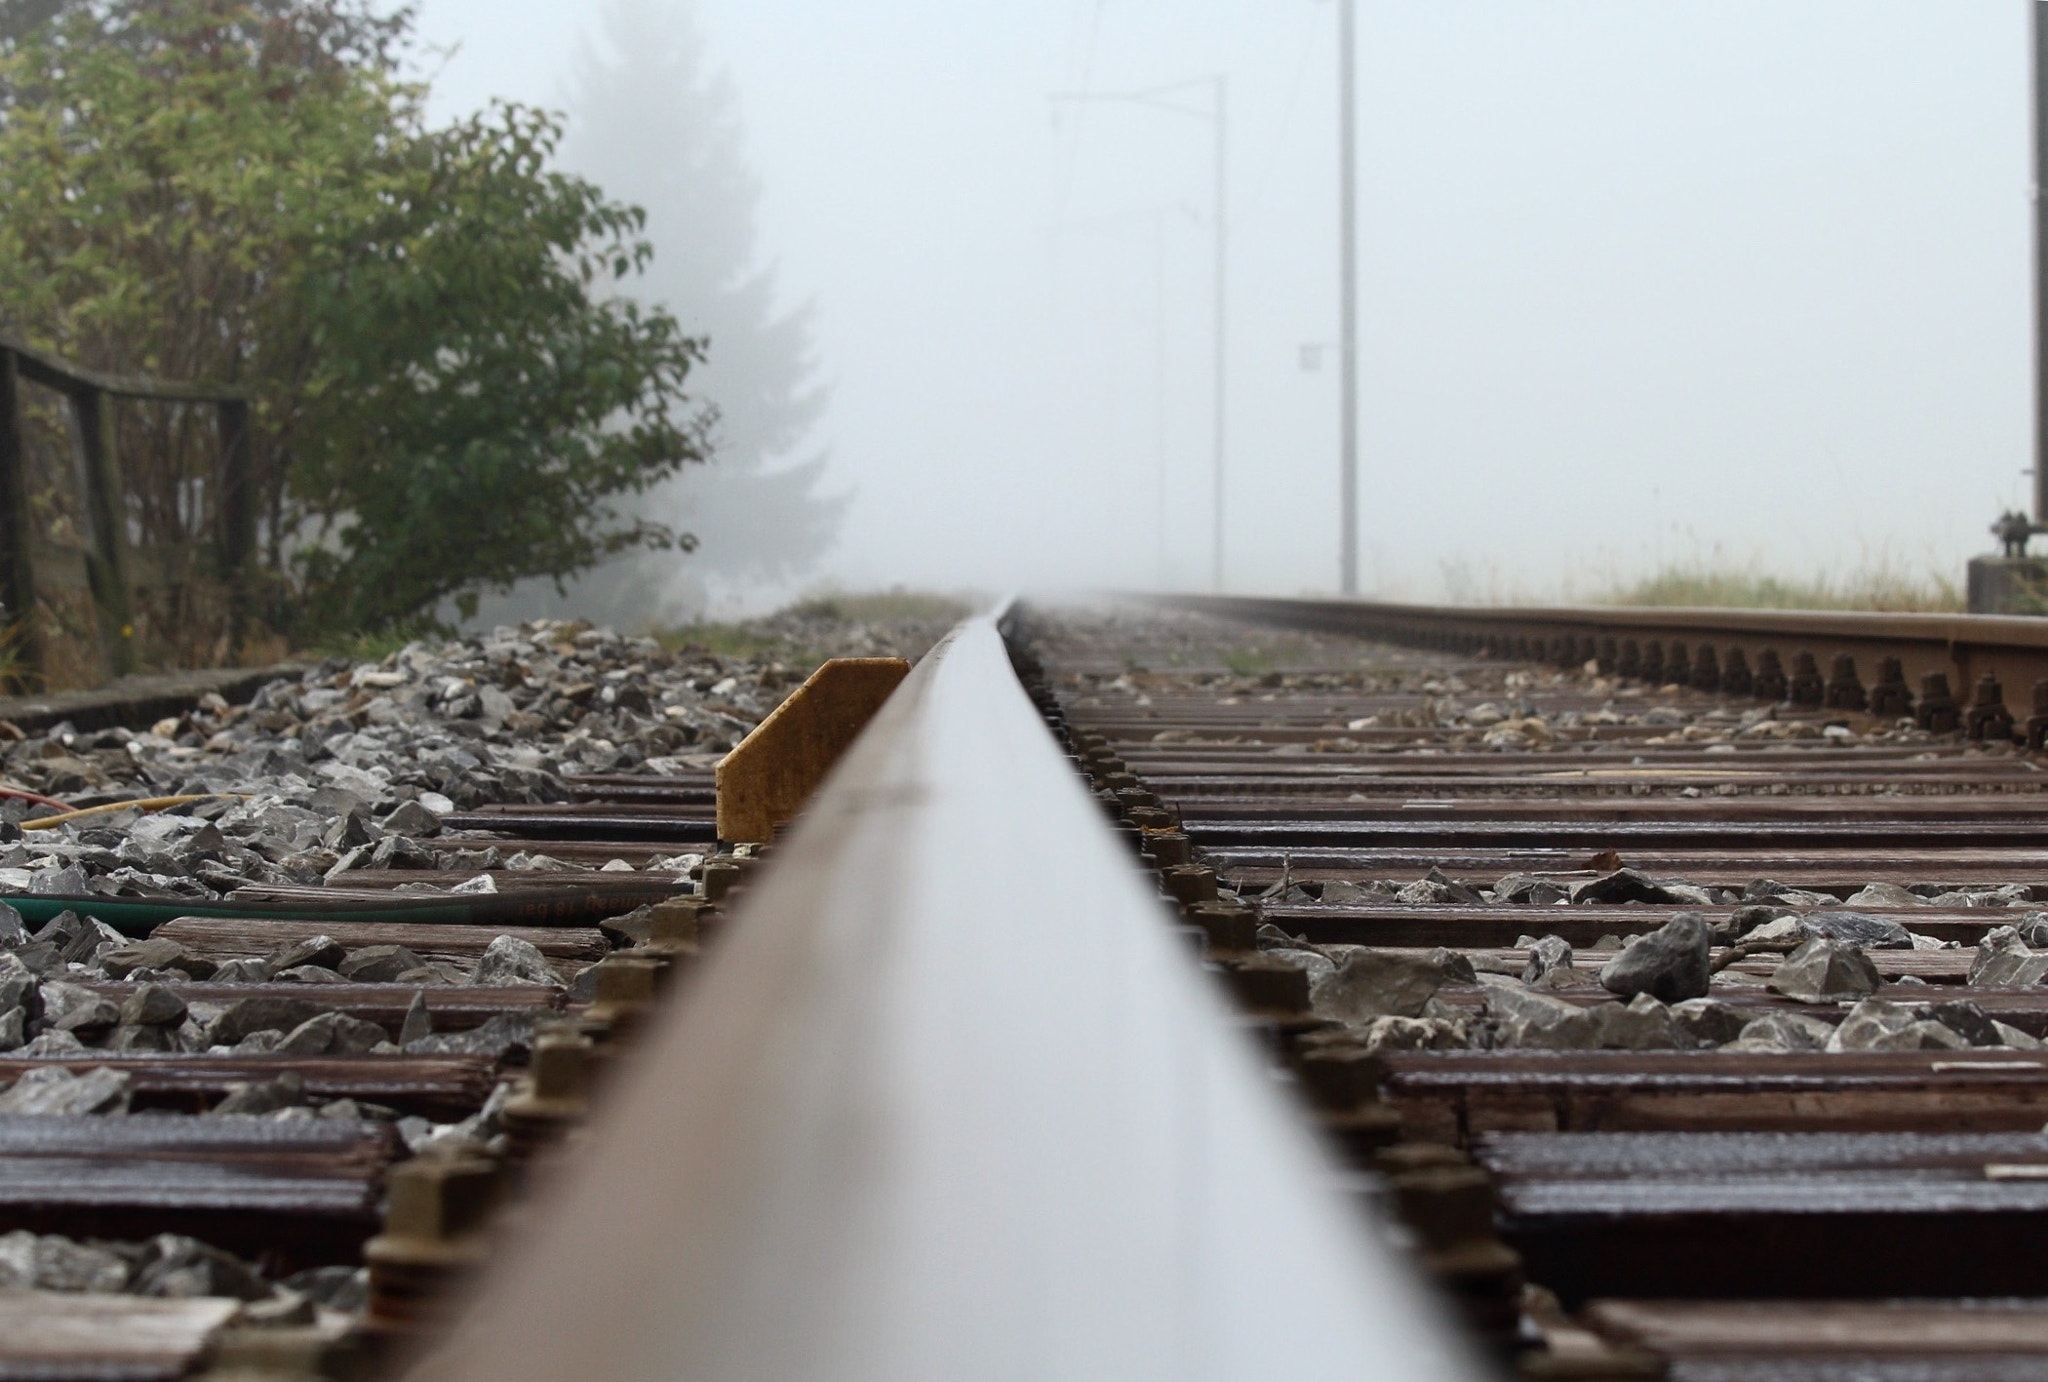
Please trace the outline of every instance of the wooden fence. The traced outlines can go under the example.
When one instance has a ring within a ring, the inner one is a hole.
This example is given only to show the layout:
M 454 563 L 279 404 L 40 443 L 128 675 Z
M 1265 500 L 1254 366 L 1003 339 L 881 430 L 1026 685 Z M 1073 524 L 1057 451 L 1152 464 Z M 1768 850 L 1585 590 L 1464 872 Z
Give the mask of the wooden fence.
M 22 381 L 44 386 L 65 395 L 71 409 L 79 497 L 86 521 L 85 572 L 96 614 L 100 657 L 105 672 L 116 677 L 134 671 L 137 663 L 132 551 L 123 474 L 116 449 L 113 400 L 123 398 L 215 405 L 220 439 L 217 479 L 219 573 L 228 590 L 228 646 L 231 657 L 240 654 L 249 616 L 249 573 L 256 542 L 256 513 L 251 485 L 250 410 L 246 394 L 221 386 L 109 375 L 86 370 L 5 337 L 0 337 L 0 600 L 16 640 L 20 665 L 30 679 L 39 679 L 44 668 L 42 643 L 36 628 L 37 572 L 32 550 L 35 538 L 23 438 Z

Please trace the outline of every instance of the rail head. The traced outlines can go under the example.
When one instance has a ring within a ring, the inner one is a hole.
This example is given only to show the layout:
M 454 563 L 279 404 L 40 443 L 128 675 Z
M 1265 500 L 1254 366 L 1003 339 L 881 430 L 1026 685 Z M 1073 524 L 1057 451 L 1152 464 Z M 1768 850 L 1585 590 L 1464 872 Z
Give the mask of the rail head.
M 1685 630 L 1697 636 L 1719 634 L 1777 639 L 1810 638 L 1825 641 L 1853 641 L 2048 650 L 2048 618 L 2016 616 L 1866 611 L 1740 609 L 1699 607 L 1434 605 L 1326 598 L 1174 594 L 1141 597 L 1164 606 L 1236 617 L 1306 624 L 1335 631 L 1360 631 L 1400 622 L 1474 628 L 1512 625 L 1528 629 L 1596 628 L 1621 633 L 1655 633 Z
M 992 618 L 964 623 L 919 664 L 834 771 L 744 905 L 725 941 L 643 1048 L 548 1207 L 446 1345 L 415 1374 L 440 1379 L 610 1378 L 952 1379 L 986 1377 L 1431 1379 L 1481 1376 L 1406 1265 L 1370 1235 L 1147 891 L 1016 680 Z
M 1704 690 L 1831 709 L 1865 709 L 1884 716 L 1914 715 L 1924 729 L 1963 728 L 1975 739 L 1983 726 L 1998 739 L 2025 720 L 2023 739 L 2038 750 L 2048 734 L 2048 618 L 1986 615 L 1652 607 L 1447 606 L 1320 598 L 1164 594 L 1138 597 L 1153 605 L 1290 628 L 1571 666 L 1594 660 L 1600 671 L 1655 687 L 1676 681 Z M 1882 683 L 1865 693 L 1863 677 Z M 1767 678 L 1764 658 L 1778 659 Z

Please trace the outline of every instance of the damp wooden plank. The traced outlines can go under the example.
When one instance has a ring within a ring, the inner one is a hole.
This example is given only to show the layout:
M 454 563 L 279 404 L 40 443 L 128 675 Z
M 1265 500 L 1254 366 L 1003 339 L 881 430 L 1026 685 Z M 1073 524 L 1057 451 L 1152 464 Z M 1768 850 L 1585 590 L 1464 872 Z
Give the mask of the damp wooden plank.
M 152 935 L 177 941 L 196 953 L 215 960 L 268 956 L 299 941 L 326 934 L 349 950 L 378 945 L 404 945 L 425 959 L 471 968 L 498 935 L 513 935 L 536 946 L 567 984 L 586 966 L 604 958 L 611 947 L 597 928 L 536 927 L 532 928 L 374 922 L 307 922 L 250 918 L 180 917 L 157 928 Z
M 166 1299 L 40 1291 L 0 1291 L 0 1382 L 165 1382 L 185 1376 L 198 1365 L 214 1337 L 240 1311 L 239 1301 L 213 1297 Z
M 113 1054 L 91 1052 L 75 1055 L 43 1057 L 0 1056 L 0 1079 L 11 1083 L 29 1070 L 55 1065 L 79 1073 L 106 1066 L 130 1074 L 135 1107 L 200 1112 L 218 1102 L 234 1084 L 272 1081 L 289 1072 L 301 1079 L 307 1094 L 324 1099 L 349 1097 L 444 1121 L 462 1118 L 480 1108 L 496 1082 L 498 1061 L 479 1055 L 379 1055 L 301 1056 L 273 1054 L 219 1055 L 176 1053 Z
M 259 1117 L 156 1117 L 133 1115 L 91 1117 L 0 1115 L 0 1233 L 16 1230 L 129 1240 L 167 1233 L 188 1234 L 229 1250 L 302 1266 L 354 1260 L 359 1244 L 377 1225 L 384 1169 L 397 1151 L 397 1138 L 386 1123 L 332 1119 L 280 1121 Z
M 1570 1304 L 1594 1296 L 1861 1298 L 1936 1295 L 2007 1297 L 2048 1294 L 2048 1260 L 2036 1248 L 2048 1225 L 2048 1140 L 2037 1134 L 1702 1134 L 1521 1134 L 1486 1136 L 1475 1145 L 1474 1158 L 1495 1176 L 1503 1239 L 1522 1253 L 1528 1272 Z
M 348 902 L 393 909 L 391 920 L 402 920 L 405 905 L 475 904 L 483 917 L 451 923 L 515 928 L 588 926 L 615 915 L 673 897 L 682 879 L 675 871 L 604 872 L 600 866 L 610 858 L 603 855 L 589 868 L 559 870 L 490 870 L 498 892 L 473 897 L 439 892 L 479 877 L 479 870 L 357 869 L 338 876 L 330 886 L 246 885 L 233 891 L 228 901 L 253 907 L 276 906 L 283 910 L 329 908 Z M 629 859 L 650 856 L 649 847 L 636 844 Z M 423 885 L 428 890 L 400 894 L 409 885 Z M 479 849 L 492 842 L 476 841 Z
M 2039 1375 L 2048 1375 L 2048 1303 L 2039 1300 L 1711 1301 L 1613 1299 L 1592 1301 L 1581 1314 L 1585 1322 L 1610 1339 L 1644 1347 L 1666 1358 L 1792 1358 L 1965 1360 L 1978 1355 L 2033 1358 Z
M 1963 1129 L 1985 1131 L 2038 1131 L 2048 1119 L 2048 1053 L 1975 1048 L 1966 1051 L 1753 1053 L 1724 1051 L 1594 1052 L 1466 1051 L 1389 1053 L 1381 1057 L 1382 1090 L 1414 1138 L 1459 1143 L 1484 1133 L 1522 1130 L 1573 1132 L 1758 1130 L 1762 1131 Z
M 1697 912 L 1716 924 L 1749 903 L 1695 907 L 1631 904 L 1624 911 L 1606 905 L 1495 905 L 1271 902 L 1261 904 L 1262 919 L 1317 944 L 1351 944 L 1399 948 L 1509 948 L 1521 937 L 1557 934 L 1577 949 L 1585 950 L 1603 936 L 1653 931 L 1681 911 Z M 1893 921 L 1914 932 L 1972 947 L 1992 928 L 2019 922 L 2030 908 L 1885 908 L 1860 905 L 1839 910 Z M 1831 909 L 1788 909 L 1824 918 Z M 1584 882 L 1585 874 L 1565 882 Z
M 282 997 L 308 1001 L 361 1020 L 376 1022 L 396 1037 L 415 997 L 422 995 L 435 1032 L 467 1031 L 502 1013 L 544 1015 L 561 1011 L 565 1005 L 564 990 L 549 985 L 487 986 L 462 985 L 261 983 L 257 984 L 170 983 L 164 984 L 187 1003 L 207 1003 L 225 1006 L 247 998 Z M 134 983 L 93 981 L 78 984 L 119 1004 L 142 985 Z

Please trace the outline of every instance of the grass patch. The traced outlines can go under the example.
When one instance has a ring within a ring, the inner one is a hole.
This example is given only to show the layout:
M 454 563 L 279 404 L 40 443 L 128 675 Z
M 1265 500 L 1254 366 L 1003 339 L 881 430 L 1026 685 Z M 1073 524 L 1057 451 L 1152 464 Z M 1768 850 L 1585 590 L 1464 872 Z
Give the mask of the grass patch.
M 1966 600 L 1961 584 L 1936 574 L 1909 572 L 1894 566 L 1883 565 L 1839 575 L 1822 574 L 1805 580 L 1706 566 L 1673 566 L 1592 597 L 1595 603 L 1649 607 L 1676 607 L 1831 610 L 1940 613 L 1962 612 Z
M 809 653 L 779 634 L 765 630 L 758 624 L 706 621 L 658 631 L 654 635 L 658 643 L 671 652 L 705 652 L 721 657 L 740 659 L 768 658 L 785 661 L 809 661 Z
M 896 589 L 878 592 L 825 592 L 809 596 L 768 616 L 738 621 L 701 621 L 655 632 L 656 640 L 671 651 L 704 653 L 734 659 L 769 659 L 797 666 L 813 666 L 834 655 L 880 655 L 872 645 L 874 635 L 906 656 L 915 657 L 944 629 L 971 615 L 986 603 L 967 597 Z
M 447 630 L 434 623 L 417 625 L 404 625 L 382 631 L 335 635 L 319 642 L 308 651 L 319 658 L 340 657 L 356 663 L 378 663 L 416 641 L 440 642 L 449 636 Z
M 789 606 L 782 614 L 798 619 L 814 619 L 847 622 L 881 623 L 902 620 L 937 621 L 956 623 L 974 614 L 982 602 L 959 596 L 897 589 L 863 593 L 827 592 L 808 597 Z

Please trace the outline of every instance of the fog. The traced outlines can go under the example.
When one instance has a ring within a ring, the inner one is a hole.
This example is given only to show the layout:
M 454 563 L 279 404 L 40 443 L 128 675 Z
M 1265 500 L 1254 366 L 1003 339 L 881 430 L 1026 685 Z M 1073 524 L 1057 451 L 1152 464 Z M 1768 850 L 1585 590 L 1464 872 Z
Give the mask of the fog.
M 2028 459 L 2027 79 L 2023 4 L 1911 0 L 1359 0 L 1362 573 L 1369 591 L 1408 597 L 1581 594 L 1667 561 L 1718 560 L 1795 576 L 1885 561 L 1957 575 L 2001 507 L 2024 505 Z M 1335 5 L 1314 0 L 1052 0 L 1018 3 L 697 0 L 694 13 L 713 63 L 729 72 L 760 197 L 756 244 L 786 308 L 809 303 L 825 411 L 799 453 L 828 455 L 821 488 L 848 499 L 835 543 L 790 585 L 1065 588 L 1092 584 L 1206 586 L 1211 555 L 1212 143 L 1206 119 L 1125 102 L 1055 103 L 1059 91 L 1129 92 L 1221 72 L 1228 79 L 1228 311 L 1225 582 L 1232 590 L 1331 591 L 1338 579 L 1335 355 L 1305 371 L 1302 347 L 1336 336 Z M 594 34 L 598 0 L 424 0 L 422 34 L 458 49 L 438 67 L 436 109 L 450 115 L 498 96 L 559 105 L 574 52 Z M 674 132 L 647 127 L 632 154 L 661 161 Z

